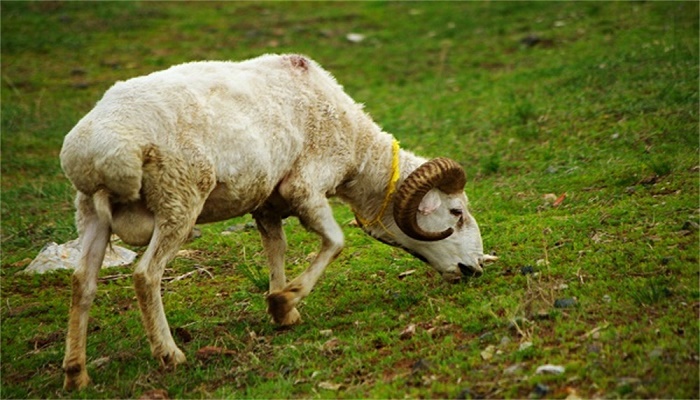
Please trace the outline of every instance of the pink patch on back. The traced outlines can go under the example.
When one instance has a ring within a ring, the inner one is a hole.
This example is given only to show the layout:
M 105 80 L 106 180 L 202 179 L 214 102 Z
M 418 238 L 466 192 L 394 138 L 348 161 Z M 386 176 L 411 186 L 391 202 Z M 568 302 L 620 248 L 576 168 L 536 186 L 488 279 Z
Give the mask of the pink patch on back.
M 307 71 L 309 67 L 309 62 L 305 57 L 297 55 L 291 55 L 286 57 L 294 68 L 300 69 L 304 71 Z

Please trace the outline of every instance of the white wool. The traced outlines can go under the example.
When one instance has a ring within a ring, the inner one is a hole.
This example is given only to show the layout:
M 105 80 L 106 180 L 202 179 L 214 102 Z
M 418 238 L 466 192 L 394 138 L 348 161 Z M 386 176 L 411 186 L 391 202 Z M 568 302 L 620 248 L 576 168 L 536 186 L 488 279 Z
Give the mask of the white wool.
M 325 268 L 345 245 L 342 230 L 334 219 L 327 197 L 336 195 L 350 204 L 358 214 L 369 217 L 386 208 L 377 226 L 364 227 L 373 236 L 385 242 L 402 247 L 426 260 L 449 280 L 461 277 L 466 265 L 480 273 L 483 253 L 478 226 L 468 213 L 466 195 L 431 192 L 431 203 L 417 219 L 425 229 L 436 231 L 454 226 L 455 234 L 438 242 L 421 242 L 410 238 L 398 229 L 391 214 L 392 204 L 383 207 L 392 170 L 392 135 L 383 132 L 327 71 L 306 57 L 298 55 L 267 55 L 241 62 L 191 62 L 115 84 L 94 107 L 66 136 L 61 153 L 61 166 L 78 191 L 76 222 L 84 245 L 80 263 L 75 273 L 73 297 L 64 364 L 67 388 L 85 386 L 88 380 L 84 362 L 87 310 L 95 294 L 96 278 L 110 233 L 115 233 L 128 243 L 148 246 L 135 271 L 134 283 L 153 354 L 165 364 L 178 364 L 186 359 L 171 337 L 160 297 L 160 281 L 164 268 L 196 223 L 214 222 L 250 213 L 256 218 L 270 266 L 269 310 L 276 322 L 285 325 L 300 322 L 295 305 L 309 293 Z M 321 247 L 308 269 L 289 283 L 284 275 L 284 252 L 286 245 L 280 219 L 295 214 L 307 228 L 321 236 Z M 402 149 L 396 156 L 400 169 L 399 184 L 426 160 Z M 453 209 L 462 210 L 464 218 L 458 221 Z

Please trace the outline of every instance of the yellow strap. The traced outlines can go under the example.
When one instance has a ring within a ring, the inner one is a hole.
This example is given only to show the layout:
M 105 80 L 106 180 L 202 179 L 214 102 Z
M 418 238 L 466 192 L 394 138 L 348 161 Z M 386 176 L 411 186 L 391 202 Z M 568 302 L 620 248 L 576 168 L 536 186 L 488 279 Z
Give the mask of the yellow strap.
M 355 213 L 357 219 L 362 226 L 368 227 L 377 223 L 380 222 L 391 200 L 393 194 L 396 190 L 396 184 L 400 176 L 399 161 L 399 152 L 400 148 L 398 140 L 394 139 L 392 143 L 392 174 L 390 179 L 388 185 L 384 201 L 379 212 L 375 218 L 369 221 L 365 220 Z

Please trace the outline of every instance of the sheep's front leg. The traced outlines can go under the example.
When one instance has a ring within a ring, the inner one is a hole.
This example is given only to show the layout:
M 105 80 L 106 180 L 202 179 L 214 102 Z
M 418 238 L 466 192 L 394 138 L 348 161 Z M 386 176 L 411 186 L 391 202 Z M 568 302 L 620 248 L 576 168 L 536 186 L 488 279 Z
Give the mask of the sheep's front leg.
M 268 259 L 270 284 L 269 287 L 269 293 L 277 292 L 283 290 L 286 285 L 285 262 L 286 240 L 284 231 L 282 227 L 282 219 L 277 215 L 259 214 L 254 215 L 261 236 L 263 245 Z M 270 310 L 275 322 L 283 326 L 293 325 L 302 321 L 296 308 L 293 308 L 280 319 L 276 319 Z
M 321 236 L 322 241 L 320 250 L 308 268 L 299 276 L 280 290 L 271 292 L 267 298 L 269 311 L 276 323 L 282 323 L 292 318 L 297 304 L 309 294 L 329 263 L 341 252 L 344 242 L 344 237 L 341 229 L 333 217 L 332 210 L 325 197 L 319 197 L 315 202 L 311 201 L 296 207 L 297 214 L 304 225 Z
M 81 389 L 87 386 L 90 380 L 86 370 L 86 347 L 89 310 L 95 296 L 99 271 L 103 261 L 110 234 L 108 222 L 99 220 L 92 207 L 92 199 L 79 193 L 77 218 L 81 237 L 81 256 L 79 264 L 72 277 L 72 299 L 69 317 L 68 331 L 66 339 L 66 350 L 63 365 L 65 374 L 64 385 L 65 390 Z

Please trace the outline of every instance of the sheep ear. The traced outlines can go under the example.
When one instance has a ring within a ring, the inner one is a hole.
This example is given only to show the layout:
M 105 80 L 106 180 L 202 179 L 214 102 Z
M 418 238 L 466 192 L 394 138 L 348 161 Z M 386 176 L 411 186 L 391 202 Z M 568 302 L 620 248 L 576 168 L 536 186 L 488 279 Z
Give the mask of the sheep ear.
M 424 215 L 429 215 L 441 206 L 441 200 L 436 190 L 430 190 L 423 198 L 418 208 L 419 212 Z

